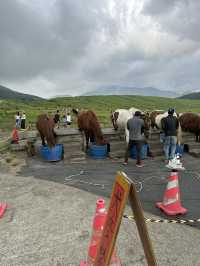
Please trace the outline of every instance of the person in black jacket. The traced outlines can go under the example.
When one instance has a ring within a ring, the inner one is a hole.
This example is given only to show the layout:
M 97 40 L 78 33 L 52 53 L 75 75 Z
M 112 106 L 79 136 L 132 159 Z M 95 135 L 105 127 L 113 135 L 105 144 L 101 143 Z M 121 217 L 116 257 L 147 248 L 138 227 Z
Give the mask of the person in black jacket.
M 177 141 L 177 131 L 179 124 L 179 122 L 176 116 L 174 116 L 174 109 L 172 108 L 171 107 L 168 111 L 168 116 L 162 119 L 161 122 L 162 128 L 165 134 L 164 147 L 164 149 L 166 162 L 167 164 L 169 160 L 174 158 L 175 156 L 176 147 Z

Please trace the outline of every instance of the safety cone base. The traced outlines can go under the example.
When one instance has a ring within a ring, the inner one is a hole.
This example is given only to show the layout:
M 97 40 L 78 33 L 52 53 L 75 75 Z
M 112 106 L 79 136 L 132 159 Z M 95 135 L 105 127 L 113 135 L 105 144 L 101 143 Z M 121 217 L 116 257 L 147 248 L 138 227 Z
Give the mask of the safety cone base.
M 86 261 L 81 261 L 80 264 L 80 266 L 87 266 L 87 265 Z
M 7 208 L 7 204 L 5 203 L 0 203 L 0 218 L 2 218 Z
M 187 209 L 182 207 L 183 206 L 179 206 L 178 209 L 174 209 L 174 211 L 170 205 L 165 206 L 162 202 L 158 202 L 157 204 L 156 202 L 156 207 L 157 207 L 167 214 L 168 215 L 175 215 L 182 214 L 186 214 L 188 210 Z

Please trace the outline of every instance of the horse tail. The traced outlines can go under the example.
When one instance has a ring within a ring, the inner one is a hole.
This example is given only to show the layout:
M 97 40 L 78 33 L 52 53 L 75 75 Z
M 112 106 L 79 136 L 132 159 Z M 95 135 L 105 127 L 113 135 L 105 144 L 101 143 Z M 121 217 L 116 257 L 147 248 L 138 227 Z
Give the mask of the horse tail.
M 80 114 L 79 113 L 78 109 L 72 109 L 72 112 L 76 115 Z

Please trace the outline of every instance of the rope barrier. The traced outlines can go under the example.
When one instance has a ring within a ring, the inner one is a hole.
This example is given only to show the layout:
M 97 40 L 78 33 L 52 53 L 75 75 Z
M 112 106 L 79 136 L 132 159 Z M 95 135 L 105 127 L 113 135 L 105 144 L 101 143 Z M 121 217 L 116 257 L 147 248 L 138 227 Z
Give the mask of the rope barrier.
M 91 182 L 86 181 L 79 179 L 78 180 L 76 179 L 71 178 L 74 177 L 79 176 L 84 174 L 84 170 L 81 170 L 79 173 L 65 177 L 65 179 L 64 184 L 67 185 L 69 183 L 80 183 L 89 185 L 94 186 L 100 186 L 103 190 L 105 187 L 105 185 L 103 184 L 99 184 Z
M 191 224 L 200 223 L 200 218 L 198 219 L 181 219 L 177 220 L 173 219 L 159 219 L 149 218 L 145 218 L 145 221 L 148 223 L 163 223 L 168 224 L 166 223 L 177 224 Z M 75 182 L 82 183 L 94 186 L 99 186 L 103 189 L 108 185 L 102 184 L 98 184 L 81 180 L 75 180 L 71 177 L 83 175 L 85 171 L 81 170 L 80 173 L 66 177 L 65 180 L 64 184 L 67 185 L 68 182 Z M 156 177 L 154 176 L 150 176 L 148 177 L 142 181 L 137 181 L 133 178 L 132 178 L 135 185 L 140 187 L 137 190 L 137 192 L 141 192 L 143 188 L 143 186 L 147 181 L 151 180 Z M 200 175 L 198 172 L 194 171 L 190 171 L 186 170 L 187 173 L 193 175 L 192 178 L 196 179 L 198 182 L 200 179 Z M 123 218 L 133 221 L 135 221 L 134 216 L 129 216 L 125 214 L 124 216 L 123 214 Z

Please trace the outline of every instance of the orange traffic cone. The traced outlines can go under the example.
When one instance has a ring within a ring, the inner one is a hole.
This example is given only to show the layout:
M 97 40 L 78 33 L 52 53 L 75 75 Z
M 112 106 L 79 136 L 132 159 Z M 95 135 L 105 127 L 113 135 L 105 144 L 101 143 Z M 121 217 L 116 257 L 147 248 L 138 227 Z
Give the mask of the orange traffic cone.
M 97 254 L 97 248 L 99 244 L 101 238 L 104 225 L 106 219 L 106 215 L 105 202 L 103 199 L 99 199 L 96 203 L 96 211 L 95 216 L 93 222 L 93 231 L 92 236 L 89 247 L 88 254 L 87 262 L 87 266 L 93 265 L 95 259 Z
M 162 210 L 168 215 L 186 214 L 187 210 L 181 206 L 180 198 L 180 194 L 178 180 L 178 172 L 174 170 L 172 170 L 171 175 L 170 175 L 166 190 L 165 190 L 163 202 L 160 202 L 156 203 L 156 206 Z
M 104 226 L 106 218 L 107 213 L 105 207 L 105 202 L 103 199 L 99 199 L 96 203 L 96 209 L 95 216 L 93 220 L 93 230 L 88 251 L 88 254 L 87 261 L 82 261 L 80 262 L 80 266 L 93 266 L 97 253 L 98 246 L 100 242 Z M 111 260 L 111 261 L 110 265 L 115 266 L 121 266 L 121 263 L 119 258 L 116 254 L 116 251 L 114 250 Z
M 7 206 L 7 204 L 5 203 L 0 203 L 0 218 L 2 218 L 6 210 Z

